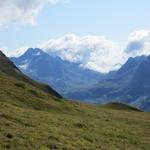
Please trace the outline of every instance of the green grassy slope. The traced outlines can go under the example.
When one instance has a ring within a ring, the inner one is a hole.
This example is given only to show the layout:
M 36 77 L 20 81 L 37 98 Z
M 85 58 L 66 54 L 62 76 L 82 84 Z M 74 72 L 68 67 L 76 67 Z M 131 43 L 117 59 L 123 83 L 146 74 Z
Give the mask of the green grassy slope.
M 110 103 L 109 103 L 103 106 L 106 108 L 114 109 L 118 110 L 122 110 L 133 111 L 142 112 L 142 111 L 134 107 L 124 104 L 114 102 Z
M 58 93 L 48 86 L 44 84 L 36 82 L 30 79 L 30 78 L 23 74 L 22 73 L 7 57 L 0 51 L 0 73 L 6 76 L 6 75 L 9 76 L 13 77 L 17 79 L 25 82 L 33 86 L 34 86 L 39 89 L 57 97 L 62 98 L 61 95 L 58 94 Z
M 21 73 L 14 65 L 13 70 L 9 65 L 4 68 L 4 62 L 0 61 L 0 150 L 56 150 L 54 149 L 63 150 L 119 150 L 150 150 L 150 113 L 139 112 L 126 107 L 121 107 L 121 109 L 115 109 L 114 105 L 109 107 L 105 106 L 97 106 L 68 101 L 61 99 L 53 93 L 48 92 L 38 87 L 36 82 L 29 79 L 25 80 Z M 18 73 L 14 73 L 14 67 Z M 19 72 L 20 78 L 18 75 Z
M 1 75 L 0 78 L 0 149 L 23 150 L 51 150 L 49 149 L 80 150 L 94 150 L 98 149 L 111 150 L 123 149 L 128 150 L 149 150 L 150 146 L 150 114 L 148 113 L 133 111 L 127 109 L 123 110 L 108 109 L 104 107 L 92 106 L 85 104 L 77 103 L 69 101 L 61 100 L 48 94 L 41 91 L 27 83 L 22 82 L 10 77 L 5 77 Z

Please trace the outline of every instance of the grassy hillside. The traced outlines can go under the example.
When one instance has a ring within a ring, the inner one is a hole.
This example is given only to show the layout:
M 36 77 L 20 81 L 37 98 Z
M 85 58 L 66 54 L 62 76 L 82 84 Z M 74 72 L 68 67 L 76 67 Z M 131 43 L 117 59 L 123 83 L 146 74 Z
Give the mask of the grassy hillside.
M 0 51 L 0 73 L 5 76 L 9 76 L 14 77 L 14 78 L 25 82 L 41 90 L 57 97 L 62 98 L 61 95 L 58 94 L 58 93 L 48 86 L 44 84 L 36 82 L 32 80 L 21 72 L 6 56 Z
M 118 110 L 122 110 L 133 111 L 142 112 L 142 111 L 134 107 L 124 104 L 114 102 L 110 103 L 109 103 L 103 106 L 106 108 L 108 108 Z
M 91 106 L 87 104 L 75 103 L 74 102 L 61 100 L 48 94 L 41 91 L 29 84 L 18 80 L 13 78 L 0 75 L 0 149 L 23 150 L 52 150 L 56 149 L 73 150 L 97 150 L 95 149 L 110 150 L 124 149 L 127 150 L 149 150 L 150 146 L 150 114 L 148 113 L 139 112 L 126 109 L 122 110 L 109 109 L 106 107 L 95 106 Z
M 0 60 L 0 150 L 72 150 L 142 150 L 150 150 L 150 114 L 148 113 L 141 112 L 126 106 L 118 104 L 112 104 L 105 106 L 97 106 L 68 101 L 59 98 L 59 94 L 48 87 L 33 81 L 24 75 L 1 53 Z M 46 89 L 42 90 L 44 86 Z

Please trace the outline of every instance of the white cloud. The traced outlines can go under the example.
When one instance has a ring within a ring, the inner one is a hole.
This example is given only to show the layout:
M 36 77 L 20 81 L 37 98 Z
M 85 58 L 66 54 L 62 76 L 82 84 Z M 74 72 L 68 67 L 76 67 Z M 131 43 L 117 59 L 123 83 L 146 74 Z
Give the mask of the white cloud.
M 67 60 L 74 62 L 80 62 L 81 66 L 87 68 L 101 72 L 106 73 L 113 70 L 117 69 L 122 65 L 120 64 L 124 64 L 126 60 L 130 57 L 134 57 L 142 55 L 150 55 L 150 30 L 140 30 L 130 34 L 125 45 L 125 46 L 119 44 L 109 40 L 102 36 L 89 36 L 79 37 L 73 34 L 69 34 L 64 36 L 64 37 L 57 39 L 52 39 L 39 46 L 47 52 L 52 55 L 57 55 L 61 57 L 62 59 Z
M 12 55 L 8 52 L 8 48 L 5 46 L 1 46 L 0 48 L 0 52 L 1 51 L 6 55 L 8 56 L 9 54 Z
M 6 47 L 4 46 L 0 48 L 1 51 L 8 57 L 18 57 L 25 53 L 25 52 L 28 48 L 29 47 L 18 48 L 20 49 L 14 50 L 10 50 Z
M 67 0 L 0 0 L 0 25 L 6 25 L 12 23 L 18 23 L 25 24 L 29 23 L 34 24 L 36 21 L 36 19 L 40 12 L 44 6 L 44 5 L 48 4 L 52 4 L 60 2 L 67 2 Z
M 117 69 L 120 67 L 120 63 L 125 61 L 125 57 L 124 53 L 118 43 L 113 42 L 109 40 L 102 36 L 89 36 L 79 37 L 73 34 L 68 34 L 61 38 L 57 39 L 52 39 L 39 46 L 47 52 L 52 55 L 57 55 L 61 57 L 62 59 L 71 61 L 72 62 L 79 62 L 81 65 L 83 67 L 95 70 L 101 72 L 106 73 L 110 71 L 111 70 Z
M 141 31 L 137 31 L 130 34 L 126 43 L 125 46 L 121 45 L 118 43 L 109 40 L 102 36 L 84 36 L 80 37 L 73 34 L 68 34 L 60 38 L 54 39 L 50 39 L 49 41 L 34 47 L 38 47 L 42 49 L 51 55 L 58 56 L 60 56 L 62 59 L 67 60 L 72 62 L 76 62 L 80 63 L 81 67 L 87 68 L 104 73 L 106 73 L 110 71 L 118 69 L 122 64 L 124 64 L 129 57 L 134 57 L 142 55 L 150 55 L 150 31 L 148 30 L 139 30 Z M 19 50 L 14 51 L 10 51 L 6 48 L 4 46 L 3 51 L 8 56 L 15 56 L 17 57 L 21 55 L 26 51 L 27 47 L 18 49 Z
M 150 31 L 148 30 L 141 30 L 134 32 L 129 35 L 125 50 L 125 52 L 129 55 L 133 57 L 143 55 L 149 55 L 150 53 Z

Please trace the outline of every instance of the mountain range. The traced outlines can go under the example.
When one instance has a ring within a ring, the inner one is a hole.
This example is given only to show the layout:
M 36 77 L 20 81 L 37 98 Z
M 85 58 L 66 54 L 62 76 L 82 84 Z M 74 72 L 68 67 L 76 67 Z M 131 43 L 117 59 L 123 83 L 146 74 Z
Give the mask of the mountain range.
M 34 79 L 50 85 L 52 87 L 62 95 L 68 98 L 68 93 L 71 93 L 75 91 L 79 91 L 81 89 L 85 89 L 85 88 L 95 84 L 100 80 L 103 75 L 97 72 L 82 68 L 79 63 L 74 63 L 67 61 L 61 59 L 60 57 L 56 56 L 51 56 L 46 53 L 40 49 L 36 48 L 35 49 L 31 48 L 29 48 L 23 55 L 17 58 L 11 58 L 11 59 L 19 68 L 19 69 L 27 75 Z
M 106 103 L 114 101 L 120 102 L 132 105 L 146 111 L 150 111 L 150 56 L 140 56 L 133 58 L 129 58 L 127 62 L 118 70 L 105 74 L 100 73 L 80 67 L 80 63 L 74 63 L 62 60 L 61 58 L 57 56 L 55 57 L 48 54 L 37 48 L 35 49 L 29 48 L 23 55 L 17 58 L 10 58 L 23 72 L 29 76 L 34 79 L 48 84 L 65 97 L 71 99 L 76 99 L 93 103 Z
M 89 88 L 88 90 L 78 91 L 75 93 L 70 93 L 70 97 L 73 97 L 77 99 L 87 100 L 91 102 L 100 103 L 106 103 L 114 101 L 116 102 L 116 101 L 128 104 L 133 105 L 141 109 L 148 111 L 150 111 L 150 56 L 140 56 L 133 58 L 129 58 L 127 62 L 117 71 L 110 75 L 106 75 L 105 77 L 94 86 Z

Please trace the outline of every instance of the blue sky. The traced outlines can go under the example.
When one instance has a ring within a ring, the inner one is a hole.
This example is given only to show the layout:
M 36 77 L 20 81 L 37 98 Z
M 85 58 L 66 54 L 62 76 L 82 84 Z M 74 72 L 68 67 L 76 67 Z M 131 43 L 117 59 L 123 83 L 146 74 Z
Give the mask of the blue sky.
M 60 37 L 68 33 L 73 33 L 79 36 L 92 35 L 98 35 L 107 37 L 109 39 L 119 42 L 124 42 L 127 38 L 130 33 L 137 30 L 144 29 L 149 29 L 150 25 L 150 18 L 149 20 L 150 10 L 149 8 L 150 4 L 150 0 L 89 0 L 70 0 L 70 3 L 65 3 L 49 4 L 45 5 L 39 14 L 34 25 L 29 23 L 22 25 L 18 23 L 13 24 L 10 22 L 7 24 L 0 26 L 0 47 L 6 46 L 9 49 L 16 49 L 20 47 L 36 45 L 36 44 L 41 43 L 51 38 Z
M 51 55 L 56 55 L 67 61 L 75 62 L 79 62 L 81 66 L 90 69 L 105 73 L 117 69 L 126 62 L 129 57 L 134 57 L 142 55 L 150 55 L 150 18 L 149 20 L 150 12 L 150 0 L 10 0 L 0 0 L 0 47 L 7 56 L 18 56 L 24 53 L 28 47 L 38 47 Z

